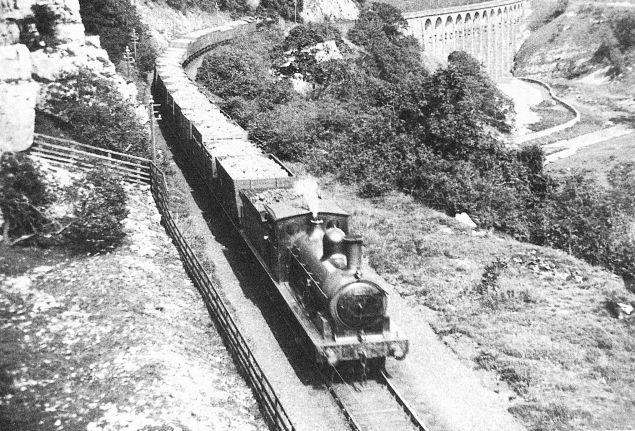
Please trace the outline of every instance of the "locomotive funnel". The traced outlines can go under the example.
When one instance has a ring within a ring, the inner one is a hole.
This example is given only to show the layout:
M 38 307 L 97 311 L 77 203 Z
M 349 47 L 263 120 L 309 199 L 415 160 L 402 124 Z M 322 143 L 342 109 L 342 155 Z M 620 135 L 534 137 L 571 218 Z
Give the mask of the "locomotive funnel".
M 323 240 L 325 233 L 323 227 L 323 220 L 313 218 L 310 220 L 309 235 L 308 239 L 314 254 L 318 259 L 321 259 L 323 254 Z
M 345 251 L 347 258 L 347 270 L 356 270 L 361 268 L 362 260 L 362 245 L 363 241 L 361 236 L 357 235 L 349 235 L 344 238 Z

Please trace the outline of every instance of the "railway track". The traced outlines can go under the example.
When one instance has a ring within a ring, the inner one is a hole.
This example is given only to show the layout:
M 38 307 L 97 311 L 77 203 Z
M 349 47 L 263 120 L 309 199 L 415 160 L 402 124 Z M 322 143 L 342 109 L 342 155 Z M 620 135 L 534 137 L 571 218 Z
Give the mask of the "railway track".
M 337 377 L 337 381 L 329 381 L 326 377 L 327 387 L 343 414 L 347 419 L 352 431 L 389 431 L 398 430 L 429 431 L 429 430 L 403 397 L 399 393 L 383 370 L 370 379 L 348 379 L 336 371 L 332 374 Z

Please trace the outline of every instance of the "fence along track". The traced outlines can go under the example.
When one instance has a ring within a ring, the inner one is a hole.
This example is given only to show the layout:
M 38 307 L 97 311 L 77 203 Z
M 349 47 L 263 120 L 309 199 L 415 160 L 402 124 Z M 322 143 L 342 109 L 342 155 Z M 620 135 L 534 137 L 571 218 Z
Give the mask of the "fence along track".
M 162 218 L 163 225 L 175 244 L 181 256 L 185 269 L 199 291 L 224 340 L 240 370 L 255 395 L 265 419 L 273 430 L 288 431 L 296 431 L 274 390 L 261 368 L 227 308 L 218 291 L 180 231 L 173 218 L 169 206 L 169 195 L 164 173 L 153 163 L 149 160 L 61 139 L 37 134 L 35 143 L 28 153 L 61 165 L 70 165 L 87 169 L 103 164 L 121 173 L 126 180 L 137 183 L 150 184 L 151 191 Z
M 31 155 L 45 160 L 54 165 L 70 165 L 85 170 L 91 169 L 100 164 L 114 170 L 123 176 L 128 181 L 145 184 L 150 184 L 151 180 L 150 167 L 150 160 L 118 152 L 95 147 L 68 140 L 40 134 L 35 134 L 34 142 L 29 151 Z
M 430 431 L 410 406 L 401 396 L 384 372 L 382 370 L 374 381 L 370 379 L 361 383 L 350 384 L 340 377 L 342 382 L 334 383 L 327 383 L 327 387 L 345 417 L 352 430 L 357 431 L 413 430 L 420 431 Z

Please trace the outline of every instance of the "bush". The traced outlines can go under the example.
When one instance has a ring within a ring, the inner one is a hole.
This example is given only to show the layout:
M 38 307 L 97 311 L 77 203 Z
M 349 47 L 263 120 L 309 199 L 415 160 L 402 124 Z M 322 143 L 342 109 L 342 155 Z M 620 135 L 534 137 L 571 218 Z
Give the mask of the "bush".
M 137 54 L 136 67 L 142 72 L 146 73 L 153 70 L 159 53 L 159 47 L 156 41 L 148 34 L 142 34 L 137 47 Z
M 100 36 L 102 46 L 108 53 L 109 57 L 114 64 L 122 60 L 126 46 L 131 46 L 131 35 L 134 28 L 141 40 L 150 38 L 149 28 L 142 22 L 130 0 L 80 0 L 80 12 L 86 33 Z M 144 67 L 147 67 L 147 62 L 144 58 Z M 147 56 L 152 50 L 148 50 L 145 54 Z
M 55 34 L 55 23 L 58 18 L 53 10 L 48 5 L 42 4 L 36 4 L 31 7 L 34 16 L 36 27 L 42 38 L 43 38 L 47 45 L 52 45 Z
M 120 178 L 113 172 L 103 168 L 99 168 L 89 172 L 84 178 L 76 182 L 73 186 L 76 190 L 76 196 L 77 202 L 74 213 L 75 217 L 63 235 L 77 251 L 90 252 L 101 252 L 120 244 L 125 235 L 122 222 L 129 215 L 126 206 L 126 194 L 120 182 Z
M 52 202 L 42 175 L 36 168 L 31 160 L 25 154 L 5 152 L 0 158 L 0 207 L 4 220 L 4 231 L 11 237 L 34 234 L 43 231 L 50 222 L 44 214 L 45 208 Z
M 146 156 L 148 152 L 148 131 L 140 123 L 136 113 L 130 104 L 123 100 L 121 95 L 110 82 L 94 76 L 90 71 L 82 70 L 76 78 L 72 93 L 66 93 L 51 101 L 52 107 L 67 119 L 71 126 L 70 132 L 73 139 L 86 144 L 139 156 Z
M 627 180 L 615 183 L 610 187 L 603 187 L 580 173 L 564 179 L 546 199 L 537 208 L 533 242 L 562 249 L 593 264 L 605 266 L 619 275 L 630 277 L 635 276 L 635 235 L 632 231 L 635 211 L 635 185 Z
M 631 12 L 620 15 L 612 23 L 612 27 L 613 33 L 619 44 L 623 52 L 635 46 L 635 13 Z

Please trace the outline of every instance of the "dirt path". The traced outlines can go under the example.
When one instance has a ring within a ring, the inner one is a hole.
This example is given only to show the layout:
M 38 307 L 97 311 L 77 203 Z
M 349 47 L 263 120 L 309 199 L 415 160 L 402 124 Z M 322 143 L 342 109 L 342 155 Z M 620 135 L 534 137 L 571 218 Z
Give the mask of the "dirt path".
M 601 143 L 620 137 L 631 134 L 635 140 L 635 131 L 628 127 L 621 125 L 616 126 L 579 136 L 574 138 L 557 142 L 543 146 L 546 154 L 546 163 L 552 163 L 560 159 L 572 156 L 579 150 L 583 148 Z

